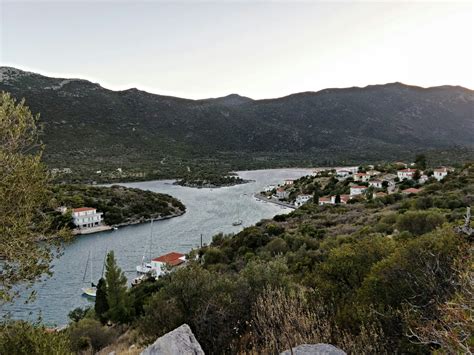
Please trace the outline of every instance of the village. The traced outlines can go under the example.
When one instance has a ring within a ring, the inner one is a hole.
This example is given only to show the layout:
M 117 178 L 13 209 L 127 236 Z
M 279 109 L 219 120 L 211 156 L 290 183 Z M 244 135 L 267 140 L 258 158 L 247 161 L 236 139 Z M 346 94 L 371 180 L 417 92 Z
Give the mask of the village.
M 423 185 L 431 179 L 439 181 L 443 180 L 453 168 L 449 167 L 440 167 L 433 169 L 419 169 L 416 163 L 395 162 L 381 166 L 368 165 L 364 166 L 353 166 L 333 168 L 323 168 L 315 169 L 311 175 L 296 180 L 287 179 L 277 186 L 273 185 L 266 186 L 263 191 L 256 195 L 256 199 L 264 199 L 265 201 L 277 203 L 290 208 L 297 208 L 311 201 L 320 205 L 346 204 L 366 200 L 382 198 L 388 195 L 399 193 L 405 195 L 416 194 L 423 189 Z

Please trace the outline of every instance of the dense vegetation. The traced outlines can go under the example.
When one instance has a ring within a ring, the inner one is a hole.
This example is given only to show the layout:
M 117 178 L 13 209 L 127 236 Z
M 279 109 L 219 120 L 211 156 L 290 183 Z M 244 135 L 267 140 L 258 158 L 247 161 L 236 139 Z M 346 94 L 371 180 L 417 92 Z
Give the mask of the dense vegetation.
M 108 225 L 117 225 L 135 223 L 151 219 L 155 219 L 177 215 L 181 214 L 185 212 L 185 206 L 178 200 L 167 194 L 156 193 L 151 191 L 114 185 L 110 187 L 104 187 L 85 185 L 68 185 L 55 185 L 52 189 L 53 197 L 57 205 L 70 208 L 85 207 L 92 207 L 103 213 L 104 222 Z
M 76 311 L 72 314 L 74 321 L 66 334 L 74 351 L 90 348 L 97 350 L 111 343 L 126 331 L 129 343 L 146 343 L 184 323 L 188 323 L 207 354 L 234 353 L 276 353 L 298 344 L 324 342 L 336 345 L 350 353 L 372 353 L 383 354 L 400 353 L 423 354 L 438 350 L 442 353 L 464 353 L 473 347 L 472 297 L 473 229 L 466 225 L 463 230 L 456 227 L 465 224 L 466 208 L 474 204 L 474 164 L 459 169 L 440 182 L 429 181 L 420 194 L 378 199 L 346 205 L 322 206 L 308 204 L 286 215 L 277 215 L 271 220 L 265 220 L 234 235 L 215 235 L 212 244 L 194 252 L 188 266 L 155 281 L 149 280 L 125 292 L 122 274 L 111 258 L 108 262 L 111 272 L 106 283 L 120 290 L 113 299 L 110 286 L 105 287 L 95 311 Z M 114 327 L 100 326 L 112 319 Z M 10 345 L 16 339 L 7 339 Z
M 403 160 L 418 150 L 426 151 L 433 150 L 430 157 L 445 165 L 449 159 L 466 159 L 473 156 L 472 122 L 473 96 L 472 90 L 447 86 L 425 89 L 396 83 L 363 88 L 329 89 L 314 93 L 300 93 L 277 99 L 255 100 L 234 95 L 217 99 L 191 100 L 150 94 L 136 89 L 114 92 L 87 81 L 56 79 L 3 67 L 0 88 L 19 98 L 25 97 L 34 112 L 41 112 L 44 125 L 45 159 L 50 168 L 70 168 L 72 173 L 61 174 L 58 178 L 65 181 L 109 181 L 183 177 L 201 170 L 216 173 L 255 168 L 326 165 L 330 166 L 392 159 L 395 155 Z M 445 152 L 457 148 L 456 154 Z
M 183 186 L 191 187 L 204 188 L 209 188 L 229 186 L 246 183 L 247 181 L 243 179 L 238 176 L 202 172 L 198 174 L 189 174 L 180 179 L 176 181 L 176 184 Z

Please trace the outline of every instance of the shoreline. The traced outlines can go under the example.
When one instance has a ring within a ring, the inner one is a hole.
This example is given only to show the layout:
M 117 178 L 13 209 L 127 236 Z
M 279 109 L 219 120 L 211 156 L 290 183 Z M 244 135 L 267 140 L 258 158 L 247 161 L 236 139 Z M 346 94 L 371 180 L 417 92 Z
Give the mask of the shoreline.
M 253 196 L 258 200 L 275 204 L 281 206 L 292 209 L 296 209 L 296 206 L 293 205 L 288 203 L 283 202 L 273 199 L 274 198 L 269 199 L 259 193 L 255 193 Z
M 180 185 L 179 180 L 175 180 L 175 182 L 173 182 L 173 185 L 178 186 L 193 188 L 202 189 L 206 189 L 206 188 L 210 189 L 228 187 L 237 186 L 253 182 L 255 182 L 255 180 L 243 180 L 242 182 L 229 184 L 216 185 L 212 184 L 198 185 L 199 184 L 187 183 L 181 184 Z

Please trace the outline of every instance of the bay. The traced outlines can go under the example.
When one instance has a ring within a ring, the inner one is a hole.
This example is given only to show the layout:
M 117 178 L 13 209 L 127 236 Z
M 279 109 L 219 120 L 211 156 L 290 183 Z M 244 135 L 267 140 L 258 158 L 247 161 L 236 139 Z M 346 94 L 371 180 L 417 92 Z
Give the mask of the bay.
M 213 236 L 219 233 L 237 233 L 245 227 L 254 224 L 262 219 L 271 218 L 277 214 L 287 213 L 292 210 L 270 203 L 255 200 L 253 194 L 262 190 L 265 185 L 282 183 L 284 179 L 294 179 L 311 173 L 310 169 L 272 169 L 268 170 L 242 171 L 237 174 L 244 179 L 253 181 L 249 183 L 230 187 L 198 189 L 173 185 L 174 180 L 166 180 L 126 183 L 120 185 L 169 194 L 181 200 L 186 207 L 186 213 L 179 217 L 154 222 L 151 254 L 155 257 L 173 251 L 185 253 L 199 246 L 202 233 L 204 243 L 210 243 Z M 114 250 L 117 261 L 129 280 L 136 276 L 135 267 L 140 263 L 144 254 L 149 254 L 150 238 L 150 223 L 122 227 L 118 230 L 80 236 L 64 247 L 62 256 L 53 262 L 53 276 L 35 284 L 33 288 L 37 294 L 33 302 L 24 304 L 26 291 L 12 304 L 5 307 L 1 312 L 9 311 L 13 319 L 37 320 L 40 315 L 43 323 L 52 326 L 68 324 L 68 312 L 77 307 L 94 306 L 91 300 L 81 295 L 81 289 L 90 283 L 90 268 L 86 269 L 87 259 L 90 251 L 92 260 L 92 275 L 95 282 L 101 276 L 104 257 L 107 251 Z M 239 226 L 231 226 L 238 218 L 244 223 Z M 83 282 L 85 270 L 87 271 Z

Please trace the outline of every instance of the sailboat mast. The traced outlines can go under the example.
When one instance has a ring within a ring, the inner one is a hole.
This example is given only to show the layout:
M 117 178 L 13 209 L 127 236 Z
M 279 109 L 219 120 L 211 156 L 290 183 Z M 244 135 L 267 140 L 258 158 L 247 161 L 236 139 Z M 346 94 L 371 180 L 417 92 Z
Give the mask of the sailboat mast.
M 153 219 L 151 219 L 151 224 L 150 241 L 150 247 L 149 251 L 150 255 L 149 258 L 151 264 L 152 256 L 152 245 L 153 229 Z
M 93 271 L 92 256 L 90 259 L 90 268 L 91 274 L 90 272 L 91 276 L 90 274 L 91 280 L 91 287 L 93 283 Z

